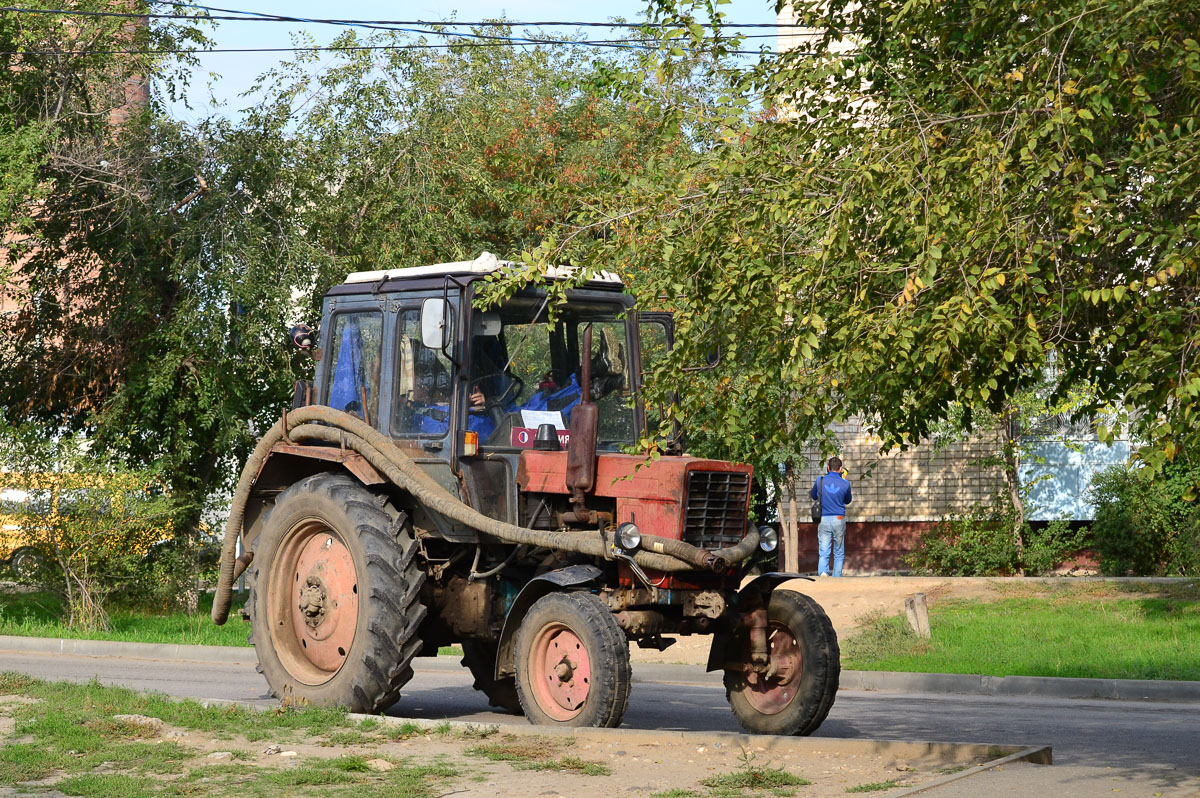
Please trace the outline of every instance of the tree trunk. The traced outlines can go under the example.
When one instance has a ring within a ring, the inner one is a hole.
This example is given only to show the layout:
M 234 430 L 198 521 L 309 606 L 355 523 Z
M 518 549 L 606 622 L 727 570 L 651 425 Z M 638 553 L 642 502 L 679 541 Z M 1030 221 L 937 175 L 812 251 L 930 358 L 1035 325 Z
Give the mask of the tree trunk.
M 1012 509 L 1012 534 L 1017 553 L 1017 574 L 1024 576 L 1024 542 L 1023 535 L 1025 524 L 1025 511 L 1019 476 L 1020 452 L 1016 415 L 1011 411 L 1007 414 L 1004 435 L 1004 468 L 1005 480 Z
M 796 498 L 796 480 L 794 462 L 790 460 L 784 464 L 784 478 L 782 488 L 777 494 L 780 523 L 780 546 L 782 553 L 779 564 L 785 572 L 795 573 L 799 571 L 800 548 L 799 533 L 799 510 Z

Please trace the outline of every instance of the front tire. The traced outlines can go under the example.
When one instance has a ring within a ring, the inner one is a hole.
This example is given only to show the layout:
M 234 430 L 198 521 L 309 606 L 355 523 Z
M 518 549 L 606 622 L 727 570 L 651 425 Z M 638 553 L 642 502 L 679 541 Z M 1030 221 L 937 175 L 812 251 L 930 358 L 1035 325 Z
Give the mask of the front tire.
M 516 683 L 521 705 L 529 721 L 536 725 L 575 727 L 617 727 L 627 709 L 631 680 L 628 642 L 608 608 L 594 595 L 581 593 L 550 593 L 534 603 L 521 623 L 516 636 Z
M 789 590 L 777 590 L 772 593 L 768 607 L 768 644 L 773 672 L 770 676 L 738 670 L 725 670 L 724 682 L 731 709 L 742 726 L 751 733 L 781 735 L 808 735 L 816 731 L 831 710 L 837 691 L 840 673 L 840 653 L 835 630 L 823 609 L 808 596 Z M 728 656 L 730 662 L 749 663 L 749 643 L 747 634 L 735 638 Z
M 397 523 L 399 512 L 346 475 L 318 474 L 296 483 L 280 495 L 255 543 L 254 576 L 248 603 L 252 627 L 251 640 L 273 696 L 297 703 L 328 707 L 342 706 L 356 712 L 375 713 L 384 711 L 398 700 L 400 687 L 412 677 L 411 661 L 422 646 L 416 632 L 427 611 L 418 598 L 425 575 L 414 559 L 418 548 L 410 533 Z

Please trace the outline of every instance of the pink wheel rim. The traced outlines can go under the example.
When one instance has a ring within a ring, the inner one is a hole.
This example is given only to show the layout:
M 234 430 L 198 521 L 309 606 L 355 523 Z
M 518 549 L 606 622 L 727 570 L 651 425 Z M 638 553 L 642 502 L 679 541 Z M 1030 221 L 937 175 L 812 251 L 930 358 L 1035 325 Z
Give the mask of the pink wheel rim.
M 568 627 L 559 623 L 551 623 L 543 627 L 534 639 L 531 652 L 530 682 L 535 699 L 540 709 L 553 720 L 563 722 L 571 720 L 580 714 L 588 698 L 591 684 L 591 665 L 587 647 L 578 635 Z
M 309 519 L 298 524 L 286 535 L 272 565 L 268 590 L 268 604 L 274 648 L 287 671 L 300 682 L 311 685 L 322 684 L 334 676 L 345 662 L 355 637 L 359 606 L 357 571 L 351 553 L 339 535 L 318 519 Z
M 797 640 L 783 624 L 771 623 L 768 630 L 768 649 L 770 657 L 768 672 L 763 675 L 752 671 L 746 674 L 743 694 L 748 703 L 758 712 L 765 715 L 778 714 L 794 702 L 798 693 L 802 674 L 803 656 Z

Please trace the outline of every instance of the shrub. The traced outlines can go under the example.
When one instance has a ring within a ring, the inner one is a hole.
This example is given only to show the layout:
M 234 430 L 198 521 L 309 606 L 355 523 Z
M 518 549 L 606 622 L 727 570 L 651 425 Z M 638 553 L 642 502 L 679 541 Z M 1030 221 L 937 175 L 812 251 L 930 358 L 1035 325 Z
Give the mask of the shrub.
M 21 544 L 39 551 L 43 565 L 25 578 L 57 592 L 62 596 L 67 627 L 89 630 L 108 627 L 107 601 L 121 585 L 137 581 L 141 561 L 153 542 L 171 534 L 174 509 L 152 472 L 129 469 L 119 461 L 91 450 L 86 439 L 42 430 L 32 426 L 18 427 L 0 423 L 0 450 L 3 454 L 4 488 L 23 497 L 6 514 L 7 523 L 17 530 Z
M 1021 535 L 1024 546 L 1020 550 L 1013 535 L 1014 523 L 1012 508 L 1005 498 L 997 496 L 990 505 L 977 504 L 967 514 L 944 519 L 932 528 L 922 532 L 916 549 L 904 557 L 904 562 L 918 572 L 942 576 L 992 576 L 1013 574 L 1023 571 L 1030 576 L 1051 573 L 1057 565 L 1086 547 L 1088 542 L 1088 529 L 1075 527 L 1068 521 L 1055 521 L 1036 529 L 1027 524 L 1023 525 Z
M 979 504 L 974 506 L 967 514 L 944 519 L 931 528 L 922 532 L 916 549 L 904 557 L 904 562 L 918 572 L 946 576 L 984 576 L 1010 574 L 1018 571 L 1019 561 L 1018 550 L 1012 534 L 1013 527 L 1010 512 L 995 510 L 991 507 L 1005 507 L 1005 502 L 999 500 L 991 506 Z
M 1025 545 L 1022 559 L 1026 575 L 1044 575 L 1052 573 L 1057 566 L 1088 547 L 1090 543 L 1090 529 L 1085 526 L 1073 526 L 1068 520 L 1055 520 L 1038 529 L 1027 526 L 1024 535 Z
M 1200 480 L 1200 468 L 1171 463 L 1151 482 L 1137 469 L 1115 466 L 1098 473 L 1092 481 L 1092 498 L 1096 508 L 1096 517 L 1092 527 L 1094 545 L 1103 573 L 1114 575 L 1194 575 L 1200 572 L 1200 506 L 1182 497 Z

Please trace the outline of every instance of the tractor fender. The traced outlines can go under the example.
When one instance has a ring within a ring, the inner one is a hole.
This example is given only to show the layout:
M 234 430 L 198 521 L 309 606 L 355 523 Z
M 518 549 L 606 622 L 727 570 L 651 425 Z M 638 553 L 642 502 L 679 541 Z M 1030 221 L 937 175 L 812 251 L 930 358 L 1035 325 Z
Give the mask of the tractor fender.
M 760 575 L 742 587 L 735 597 L 734 607 L 740 611 L 768 605 L 771 594 L 779 585 L 787 581 L 802 579 L 809 581 L 816 581 L 811 577 L 795 573 L 779 572 L 769 572 Z M 723 669 L 725 658 L 724 653 L 732 639 L 732 633 L 718 633 L 713 635 L 706 671 L 709 672 Z
M 534 577 L 521 590 L 514 601 L 505 618 L 498 644 L 495 677 L 499 679 L 511 677 L 515 672 L 515 644 L 516 632 L 529 609 L 537 600 L 550 593 L 595 584 L 603 575 L 603 571 L 594 565 L 582 564 L 566 567 Z

